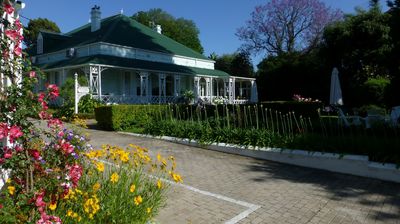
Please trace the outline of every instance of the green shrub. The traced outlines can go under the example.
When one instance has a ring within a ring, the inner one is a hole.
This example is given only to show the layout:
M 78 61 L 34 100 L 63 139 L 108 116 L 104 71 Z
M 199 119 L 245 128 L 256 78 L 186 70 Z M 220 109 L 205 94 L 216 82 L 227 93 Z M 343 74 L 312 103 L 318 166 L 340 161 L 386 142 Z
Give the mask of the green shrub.
M 366 103 L 372 104 L 376 104 L 381 106 L 385 105 L 385 96 L 387 89 L 391 83 L 390 79 L 383 77 L 378 77 L 374 78 L 368 78 L 368 80 L 363 83 L 363 88 L 365 92 L 364 99 L 368 99 Z
M 166 116 L 166 113 L 169 106 L 167 105 L 114 105 L 110 106 L 102 106 L 95 109 L 95 117 L 99 127 L 103 129 L 110 130 L 125 130 L 134 127 L 138 128 L 142 127 L 154 119 L 160 118 L 162 116 Z

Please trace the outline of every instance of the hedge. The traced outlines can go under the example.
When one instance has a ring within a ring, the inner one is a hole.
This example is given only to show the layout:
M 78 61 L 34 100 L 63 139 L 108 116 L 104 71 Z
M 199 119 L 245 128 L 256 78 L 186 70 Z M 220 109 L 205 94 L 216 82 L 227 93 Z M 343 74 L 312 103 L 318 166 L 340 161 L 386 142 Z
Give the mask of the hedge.
M 167 111 L 168 105 L 114 105 L 110 106 L 102 106 L 95 109 L 95 117 L 98 125 L 101 129 L 108 130 L 115 130 L 119 131 L 121 130 L 125 130 L 132 127 L 142 127 L 153 119 L 155 119 L 160 116 Z

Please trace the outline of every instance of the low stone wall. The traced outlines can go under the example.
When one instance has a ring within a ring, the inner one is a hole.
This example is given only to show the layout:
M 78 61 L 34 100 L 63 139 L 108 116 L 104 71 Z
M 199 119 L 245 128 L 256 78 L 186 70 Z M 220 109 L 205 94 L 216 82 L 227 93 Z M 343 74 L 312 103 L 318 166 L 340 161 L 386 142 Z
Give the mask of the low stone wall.
M 176 138 L 165 136 L 157 137 L 149 135 L 145 135 L 123 132 L 119 132 L 121 133 L 139 137 L 143 137 L 159 139 L 192 146 L 227 153 L 261 159 L 306 167 L 359 176 L 372 178 L 400 183 L 400 169 L 397 168 L 395 164 L 385 163 L 387 164 L 378 163 L 369 161 L 368 156 L 352 155 L 345 155 L 330 153 L 315 152 L 300 150 L 294 150 L 274 148 L 245 147 L 236 145 L 221 143 L 215 143 L 208 145 L 202 145 L 193 140 Z

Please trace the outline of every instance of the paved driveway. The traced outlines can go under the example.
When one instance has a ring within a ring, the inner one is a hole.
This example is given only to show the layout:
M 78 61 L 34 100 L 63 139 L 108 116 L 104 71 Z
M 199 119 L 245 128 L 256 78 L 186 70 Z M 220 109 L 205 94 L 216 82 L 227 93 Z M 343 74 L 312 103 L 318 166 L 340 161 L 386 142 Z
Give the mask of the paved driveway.
M 184 185 L 171 187 L 167 206 L 162 211 L 156 219 L 161 223 L 274 223 L 312 224 L 339 223 L 400 223 L 400 184 L 396 184 L 377 180 L 352 176 L 282 164 L 211 151 L 153 139 L 142 138 L 111 132 L 93 130 L 89 130 L 92 144 L 96 147 L 106 143 L 116 145 L 125 146 L 131 143 L 148 148 L 153 156 L 159 152 L 164 155 L 175 155 L 178 165 L 178 170 L 184 178 Z

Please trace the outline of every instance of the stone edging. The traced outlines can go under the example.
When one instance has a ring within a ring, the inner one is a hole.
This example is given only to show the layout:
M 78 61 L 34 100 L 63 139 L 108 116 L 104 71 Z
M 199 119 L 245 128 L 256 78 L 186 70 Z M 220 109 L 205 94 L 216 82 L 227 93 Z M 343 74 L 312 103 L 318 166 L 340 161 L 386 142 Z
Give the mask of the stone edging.
M 369 161 L 368 156 L 352 155 L 345 155 L 330 153 L 315 152 L 300 150 L 295 150 L 276 148 L 247 147 L 223 143 L 214 143 L 207 145 L 203 145 L 193 140 L 164 136 L 156 136 L 122 132 L 118 132 L 118 133 L 140 137 L 159 139 L 168 141 L 216 151 L 266 160 L 307 167 L 360 176 L 395 182 L 400 183 L 400 169 L 397 168 L 395 164 L 387 163 L 385 164 Z

